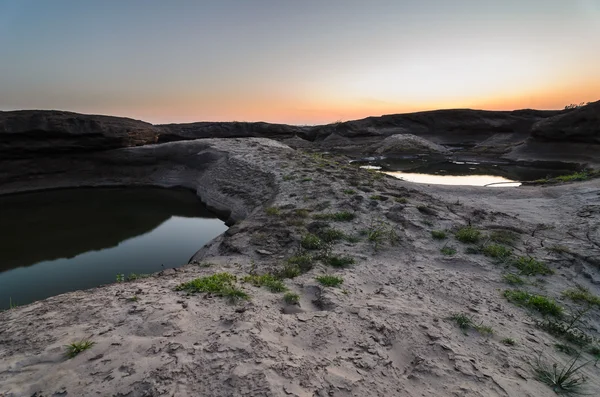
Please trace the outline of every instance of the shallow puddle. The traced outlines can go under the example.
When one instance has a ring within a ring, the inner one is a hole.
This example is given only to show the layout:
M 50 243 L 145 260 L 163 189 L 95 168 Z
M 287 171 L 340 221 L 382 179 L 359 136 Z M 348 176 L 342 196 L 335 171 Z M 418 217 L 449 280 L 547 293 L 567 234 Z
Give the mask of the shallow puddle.
M 46 191 L 0 197 L 0 227 L 3 232 L 0 241 L 0 308 L 5 309 L 13 305 L 25 304 L 69 291 L 89 288 L 116 281 L 117 275 L 146 274 L 186 264 L 191 256 L 206 243 L 227 229 L 224 223 L 204 207 L 192 191 L 151 188 L 95 188 Z

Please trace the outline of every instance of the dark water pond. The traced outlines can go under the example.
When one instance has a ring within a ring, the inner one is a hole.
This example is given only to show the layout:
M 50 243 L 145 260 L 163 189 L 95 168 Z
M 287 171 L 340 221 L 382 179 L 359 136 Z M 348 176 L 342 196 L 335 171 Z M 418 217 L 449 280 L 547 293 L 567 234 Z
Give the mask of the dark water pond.
M 10 303 L 20 305 L 62 293 L 115 282 L 117 274 L 150 273 L 185 264 L 194 253 L 209 241 L 227 229 L 224 223 L 204 207 L 194 193 L 188 191 L 152 188 L 95 188 L 47 191 L 0 197 L 0 228 L 3 232 L 0 241 L 0 308 L 7 309 Z
M 568 164 L 558 164 L 530 165 L 496 162 L 483 162 L 472 159 L 457 160 L 437 159 L 426 157 L 412 156 L 393 158 L 375 158 L 361 161 L 368 168 L 374 168 L 398 178 L 409 181 L 419 183 L 451 185 L 489 186 L 494 187 L 511 187 L 518 186 L 523 182 L 573 173 L 578 167 Z

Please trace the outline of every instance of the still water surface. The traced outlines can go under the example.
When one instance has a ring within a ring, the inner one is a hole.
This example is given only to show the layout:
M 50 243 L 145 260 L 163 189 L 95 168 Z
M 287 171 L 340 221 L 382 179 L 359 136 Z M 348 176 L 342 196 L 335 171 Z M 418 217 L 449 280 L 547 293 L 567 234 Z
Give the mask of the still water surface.
M 204 207 L 193 192 L 152 188 L 95 188 L 47 191 L 0 197 L 0 227 L 3 232 L 0 241 L 0 309 L 7 309 L 10 303 L 21 305 L 69 291 L 89 288 L 116 281 L 116 274 L 151 273 L 185 264 L 194 253 L 209 241 L 227 229 L 224 223 Z

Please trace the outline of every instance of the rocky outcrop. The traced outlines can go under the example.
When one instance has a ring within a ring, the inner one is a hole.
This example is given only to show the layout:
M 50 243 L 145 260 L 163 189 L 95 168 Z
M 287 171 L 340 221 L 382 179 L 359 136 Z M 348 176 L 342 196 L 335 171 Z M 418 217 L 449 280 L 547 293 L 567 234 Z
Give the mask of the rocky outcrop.
M 158 143 L 183 140 L 206 138 L 233 138 L 256 137 L 270 138 L 279 140 L 291 138 L 297 136 L 306 139 L 312 139 L 312 127 L 305 127 L 282 124 L 274 124 L 262 122 L 195 122 L 197 123 L 157 125 L 156 127 L 161 129 Z
M 400 154 L 447 154 L 448 150 L 442 146 L 434 143 L 426 139 L 410 134 L 396 134 L 386 138 L 382 141 L 372 146 L 368 149 L 369 154 L 391 155 Z
M 160 130 L 151 124 L 127 118 L 93 115 L 86 115 L 69 112 L 53 111 L 23 110 L 25 111 L 0 112 L 0 158 L 15 158 L 43 154 L 51 154 L 104 150 L 125 147 L 137 146 L 154 143 L 158 140 Z
M 579 142 L 600 144 L 600 100 L 585 106 L 572 110 L 566 113 L 562 114 L 539 121 L 532 128 L 532 136 L 537 139 L 550 141 Z

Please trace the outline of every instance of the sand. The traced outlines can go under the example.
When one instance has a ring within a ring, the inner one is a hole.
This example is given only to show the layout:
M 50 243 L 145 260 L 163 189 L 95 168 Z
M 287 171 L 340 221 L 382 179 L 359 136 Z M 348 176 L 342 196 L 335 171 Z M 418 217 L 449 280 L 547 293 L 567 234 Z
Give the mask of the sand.
M 218 144 L 229 155 L 227 164 L 254 167 L 272 176 L 272 186 L 259 186 L 255 189 L 271 189 L 273 200 L 237 213 L 245 217 L 194 256 L 193 263 L 158 273 L 149 278 L 65 294 L 0 313 L 0 396 L 431 396 L 552 396 L 550 387 L 535 379 L 534 368 L 540 355 L 543 362 L 565 364 L 573 357 L 554 348 L 557 343 L 569 345 L 535 326 L 541 315 L 508 302 L 501 293 L 513 288 L 502 279 L 508 268 L 483 255 L 464 252 L 470 246 L 454 239 L 453 232 L 468 223 L 486 234 L 507 229 L 519 236 L 511 248 L 516 256 L 531 256 L 548 264 L 556 274 L 524 278 L 529 283 L 521 289 L 553 297 L 569 314 L 578 307 L 560 293 L 579 284 L 600 296 L 600 180 L 550 187 L 488 188 L 417 185 L 349 166 L 339 158 L 294 151 L 256 138 L 250 146 L 240 139 Z M 244 275 L 280 270 L 297 251 L 307 230 L 318 231 L 326 224 L 358 238 L 357 242 L 339 241 L 332 245 L 332 253 L 352 256 L 357 262 L 347 269 L 332 268 L 315 259 L 312 270 L 284 282 L 289 290 L 300 295 L 300 306 L 285 305 L 281 294 L 240 282 Z M 224 271 L 238 276 L 238 285 L 252 298 L 235 303 L 210 294 L 189 295 L 173 289 L 182 282 Z M 490 336 L 473 329 L 461 330 L 449 316 L 461 312 L 494 330 Z M 588 379 L 585 392 L 600 393 L 600 368 L 591 362 L 580 370 Z M 596 339 L 600 328 L 600 310 L 596 307 L 587 314 L 579 326 Z M 91 348 L 67 360 L 64 345 L 84 339 L 95 342 Z M 350 222 L 314 220 L 314 215 L 348 210 L 357 216 Z M 321 286 L 314 278 L 325 273 L 344 278 L 339 288 Z M 431 230 L 447 230 L 447 240 L 433 240 Z M 365 230 L 379 230 L 379 239 L 361 235 Z M 457 249 L 451 257 L 439 252 L 443 246 Z M 267 215 L 266 207 L 278 207 L 279 215 Z M 583 352 L 579 362 L 592 361 L 592 355 Z M 513 347 L 502 342 L 506 337 L 515 340 Z

